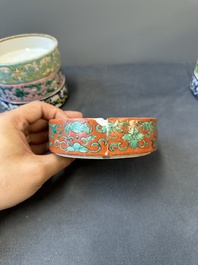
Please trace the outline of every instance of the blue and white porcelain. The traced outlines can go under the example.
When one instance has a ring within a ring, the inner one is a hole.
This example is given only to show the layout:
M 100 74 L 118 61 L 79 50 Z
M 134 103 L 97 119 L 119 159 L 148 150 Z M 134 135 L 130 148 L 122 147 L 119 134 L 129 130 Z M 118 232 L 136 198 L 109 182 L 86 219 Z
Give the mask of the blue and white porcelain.
M 194 74 L 196 73 L 193 73 L 192 78 L 192 80 L 190 84 L 190 89 L 192 93 L 195 97 L 196 98 L 198 99 L 198 79 L 196 75 Z

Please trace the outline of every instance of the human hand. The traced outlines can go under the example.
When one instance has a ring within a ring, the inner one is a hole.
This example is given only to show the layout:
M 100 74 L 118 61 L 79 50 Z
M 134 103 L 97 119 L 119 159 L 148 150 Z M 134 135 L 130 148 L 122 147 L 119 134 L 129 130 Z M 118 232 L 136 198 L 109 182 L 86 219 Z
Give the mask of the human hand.
M 68 111 L 64 112 L 64 111 L 46 103 L 38 101 L 35 101 L 8 112 L 0 114 L 0 178 L 0 210 L 11 207 L 21 202 L 30 197 L 52 176 L 69 165 L 74 159 L 61 157 L 54 154 L 46 154 L 49 145 L 48 140 L 48 123 L 49 119 L 72 118 L 78 118 L 83 116 L 80 112 Z

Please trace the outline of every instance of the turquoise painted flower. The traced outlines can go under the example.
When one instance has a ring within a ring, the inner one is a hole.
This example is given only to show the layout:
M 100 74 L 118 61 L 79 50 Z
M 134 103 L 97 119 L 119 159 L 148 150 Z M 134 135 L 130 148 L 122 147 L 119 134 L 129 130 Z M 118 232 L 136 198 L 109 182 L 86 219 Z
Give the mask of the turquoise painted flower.
M 74 143 L 73 146 L 71 146 L 67 147 L 67 151 L 72 151 L 70 152 L 75 151 L 76 151 L 84 153 L 89 151 L 89 149 L 88 149 L 79 143 Z
M 51 133 L 51 137 L 54 138 L 54 136 L 57 132 L 57 124 L 49 124 L 50 129 Z
M 76 122 L 73 122 L 69 124 L 65 124 L 65 130 L 67 135 L 70 131 L 72 131 L 76 133 L 87 132 L 85 133 L 90 134 L 91 130 L 90 132 L 90 129 L 86 123 L 82 123 L 78 121 L 74 121 Z

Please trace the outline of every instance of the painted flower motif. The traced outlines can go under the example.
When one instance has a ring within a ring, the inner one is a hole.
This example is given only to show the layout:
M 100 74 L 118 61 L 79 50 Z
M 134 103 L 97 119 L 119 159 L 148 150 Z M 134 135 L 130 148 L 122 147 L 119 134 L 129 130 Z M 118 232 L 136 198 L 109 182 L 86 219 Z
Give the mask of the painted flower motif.
M 51 137 L 54 138 L 54 136 L 57 132 L 57 126 L 59 125 L 55 124 L 49 124 L 50 129 L 51 133 Z
M 27 70 L 29 69 L 27 68 L 32 68 L 36 71 L 39 71 L 39 68 L 37 62 L 36 61 L 31 64 L 28 64 L 23 67 Z
M 49 73 L 53 71 L 53 69 L 51 69 L 48 67 L 47 67 L 43 69 L 43 72 L 44 76 L 48 75 Z
M 15 78 L 13 79 L 18 79 L 20 82 L 25 74 L 26 73 L 21 70 L 17 69 L 14 71 L 13 72 L 11 75 L 13 77 Z
M 45 57 L 41 59 L 40 64 L 41 66 L 44 65 L 48 64 L 51 60 L 51 58 L 49 57 Z
M 10 72 L 11 71 L 10 68 L 6 67 L 1 67 L 0 70 L 0 72 L 6 74 Z
M 13 92 L 13 96 L 14 95 L 18 98 L 20 98 L 23 102 L 24 98 L 25 97 L 30 94 L 28 93 L 30 92 L 21 91 L 21 90 L 17 88 L 14 94 Z
M 77 121 L 75 122 L 74 122 L 70 124 L 65 124 L 65 130 L 67 135 L 70 131 L 72 131 L 76 133 L 86 132 L 88 135 L 90 132 L 90 130 L 86 123 L 82 123 Z
M 58 49 L 57 49 L 53 52 L 52 56 L 54 60 L 55 59 L 60 58 L 60 53 Z
M 144 134 L 140 133 L 137 129 L 138 128 L 132 127 L 131 130 L 122 137 L 123 140 L 128 142 L 131 147 L 135 150 L 139 145 L 139 141 L 140 141 L 144 138 Z
M 37 62 L 33 62 L 33 64 L 32 65 L 35 70 L 35 71 L 39 71 L 39 68 Z

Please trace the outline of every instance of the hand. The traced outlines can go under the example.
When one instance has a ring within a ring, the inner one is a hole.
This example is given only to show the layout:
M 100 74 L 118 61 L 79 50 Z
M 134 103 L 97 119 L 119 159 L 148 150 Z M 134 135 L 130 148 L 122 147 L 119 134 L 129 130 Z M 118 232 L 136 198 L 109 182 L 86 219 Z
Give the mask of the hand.
M 43 102 L 35 101 L 8 112 L 0 114 L 0 194 L 0 210 L 11 207 L 21 202 L 30 197 L 52 176 L 62 169 L 68 166 L 74 159 L 61 157 L 54 154 L 45 154 L 48 150 L 48 120 L 51 119 L 83 117 L 80 112 L 66 111 L 66 112 L 53 106 Z

